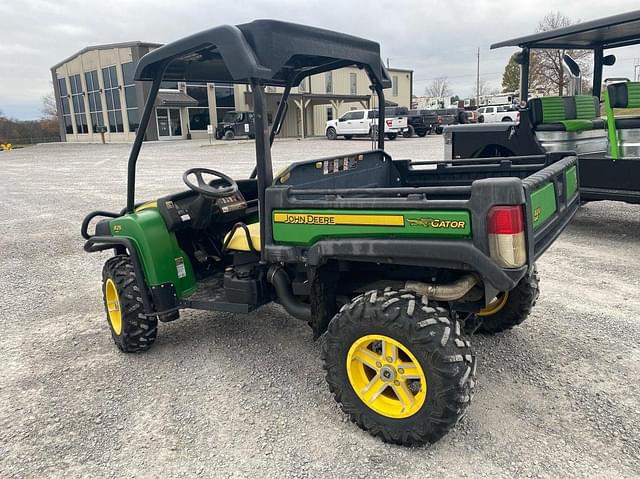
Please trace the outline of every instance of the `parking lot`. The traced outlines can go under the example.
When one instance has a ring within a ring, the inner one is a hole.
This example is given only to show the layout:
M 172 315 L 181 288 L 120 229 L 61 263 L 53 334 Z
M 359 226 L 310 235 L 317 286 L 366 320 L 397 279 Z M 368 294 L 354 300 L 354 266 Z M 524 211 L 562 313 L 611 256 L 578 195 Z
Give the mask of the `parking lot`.
M 499 336 L 471 338 L 479 360 L 476 394 L 467 414 L 453 431 L 434 446 L 412 449 L 387 445 L 361 431 L 340 412 L 325 383 L 317 344 L 307 325 L 290 317 L 278 306 L 272 304 L 246 316 L 185 311 L 179 321 L 160 325 L 158 340 L 149 353 L 127 356 L 116 351 L 108 331 L 100 289 L 101 268 L 109 253 L 85 254 L 79 230 L 83 216 L 91 210 L 120 210 L 125 201 L 127 145 L 49 144 L 0 153 L 0 229 L 0 477 L 516 477 L 639 477 L 640 457 L 640 206 L 605 202 L 584 205 L 566 231 L 540 261 L 541 296 L 531 317 L 521 326 Z M 236 178 L 246 177 L 254 166 L 253 142 L 181 142 L 145 144 L 139 161 L 138 200 L 153 198 L 183 187 L 181 173 L 193 166 L 216 168 Z M 276 141 L 273 152 L 274 170 L 295 161 L 370 148 L 370 140 L 336 141 L 311 139 Z M 387 146 L 394 158 L 434 159 L 442 156 L 442 136 L 388 141 Z

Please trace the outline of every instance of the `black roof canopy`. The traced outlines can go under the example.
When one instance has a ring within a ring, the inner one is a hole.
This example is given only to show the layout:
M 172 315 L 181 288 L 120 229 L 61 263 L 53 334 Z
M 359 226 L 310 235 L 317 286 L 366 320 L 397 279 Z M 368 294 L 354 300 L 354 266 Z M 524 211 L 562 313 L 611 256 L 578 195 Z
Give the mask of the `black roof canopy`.
M 581 23 L 550 31 L 538 33 L 501 42 L 491 45 L 491 49 L 510 46 L 534 49 L 556 48 L 561 49 L 605 49 L 626 46 L 640 43 L 640 10 L 630 12 Z
M 225 25 L 206 30 L 165 45 L 143 56 L 138 64 L 135 75 L 136 80 L 151 81 L 166 68 L 163 79 L 173 81 L 249 83 L 251 78 L 261 80 L 265 85 L 285 86 L 309 74 L 313 74 L 353 65 L 365 68 L 373 79 L 385 89 L 391 86 L 390 78 L 380 58 L 380 47 L 378 43 L 353 36 L 297 24 L 272 20 L 257 20 L 250 23 L 235 26 Z

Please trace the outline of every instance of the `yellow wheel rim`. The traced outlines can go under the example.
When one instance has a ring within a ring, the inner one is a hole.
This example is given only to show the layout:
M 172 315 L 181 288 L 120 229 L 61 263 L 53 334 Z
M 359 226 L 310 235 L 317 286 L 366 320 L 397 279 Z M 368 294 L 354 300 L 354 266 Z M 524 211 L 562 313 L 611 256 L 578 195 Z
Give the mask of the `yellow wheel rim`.
M 492 315 L 497 313 L 504 308 L 508 300 L 509 292 L 507 291 L 498 294 L 490 303 L 487 307 L 480 310 L 478 315 L 483 317 Z
M 107 304 L 108 316 L 111 326 L 115 334 L 119 336 L 122 331 L 122 313 L 120 307 L 119 297 L 116 286 L 113 280 L 109 278 L 106 282 L 105 287 L 105 299 Z
M 384 416 L 397 419 L 409 417 L 418 412 L 424 404 L 427 393 L 427 384 L 426 377 L 418 361 L 409 349 L 394 339 L 383 335 L 374 334 L 361 337 L 352 344 L 347 356 L 347 370 L 350 383 L 357 395 L 367 407 Z

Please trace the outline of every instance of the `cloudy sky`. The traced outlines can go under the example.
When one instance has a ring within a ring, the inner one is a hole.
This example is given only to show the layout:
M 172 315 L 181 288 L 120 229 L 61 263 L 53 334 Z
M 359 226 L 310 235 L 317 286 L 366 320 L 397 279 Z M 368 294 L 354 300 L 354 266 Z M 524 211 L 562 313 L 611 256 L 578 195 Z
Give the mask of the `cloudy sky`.
M 389 57 L 391 66 L 414 69 L 415 94 L 422 94 L 426 85 L 435 77 L 447 76 L 454 93 L 464 97 L 471 96 L 475 79 L 476 48 L 481 48 L 481 77 L 491 86 L 499 87 L 503 68 L 514 49 L 488 50 L 491 43 L 534 32 L 538 21 L 548 12 L 558 10 L 575 20 L 588 20 L 638 9 L 638 0 L 565 0 L 561 2 L 554 0 L 424 0 L 362 1 L 268 0 L 262 1 L 238 0 L 111 0 L 107 1 L 65 0 L 0 0 L 0 9 L 3 18 L 0 35 L 0 109 L 6 115 L 22 119 L 37 118 L 40 114 L 41 97 L 50 89 L 50 66 L 88 45 L 136 40 L 156 42 L 167 42 L 208 27 L 226 23 L 237 24 L 260 18 L 274 18 L 313 25 L 360 36 L 381 42 L 383 59 Z M 618 64 L 604 75 L 633 77 L 634 58 L 640 57 L 640 46 L 617 50 Z

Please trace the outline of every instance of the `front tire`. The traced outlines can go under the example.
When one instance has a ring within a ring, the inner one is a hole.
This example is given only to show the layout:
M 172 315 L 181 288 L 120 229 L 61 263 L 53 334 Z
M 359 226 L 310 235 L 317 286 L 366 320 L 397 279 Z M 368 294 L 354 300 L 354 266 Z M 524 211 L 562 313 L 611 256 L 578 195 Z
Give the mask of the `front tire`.
M 136 280 L 133 265 L 129 256 L 120 254 L 113 257 L 106 261 L 102 272 L 103 282 L 102 289 L 107 319 L 111 332 L 112 337 L 117 347 L 122 351 L 128 353 L 134 353 L 146 351 L 152 346 L 156 338 L 158 321 L 156 317 L 149 317 L 145 315 L 139 286 Z
M 336 140 L 337 138 L 337 133 L 335 129 L 336 128 L 330 127 L 326 130 L 326 137 L 330 140 Z
M 471 351 L 469 342 L 463 338 L 459 321 L 446 309 L 433 307 L 412 292 L 388 290 L 372 291 L 358 297 L 343 307 L 330 323 L 324 338 L 322 357 L 327 381 L 331 391 L 343 410 L 358 426 L 386 442 L 409 446 L 435 442 L 447 433 L 463 415 L 470 401 L 474 384 L 476 361 Z
M 231 130 L 227 130 L 224 134 L 224 139 L 229 141 L 234 139 L 235 137 L 235 133 Z
M 535 304 L 539 295 L 539 277 L 535 267 L 532 273 L 524 276 L 513 290 L 501 293 L 485 308 L 477 314 L 470 317 L 465 323 L 465 330 L 469 332 L 474 331 L 483 334 L 493 334 L 508 330 L 520 324 L 526 320 Z

